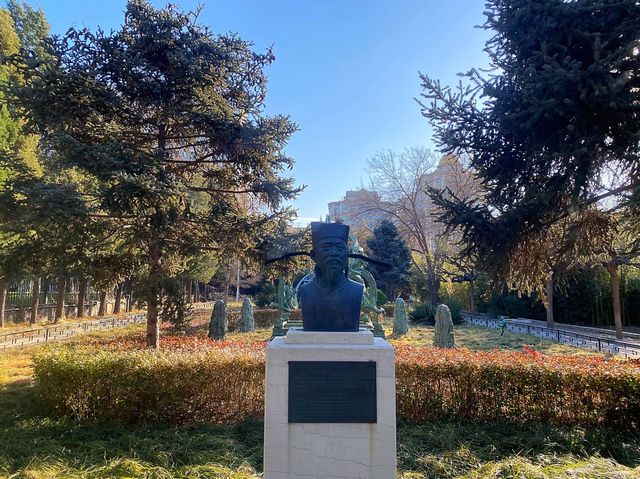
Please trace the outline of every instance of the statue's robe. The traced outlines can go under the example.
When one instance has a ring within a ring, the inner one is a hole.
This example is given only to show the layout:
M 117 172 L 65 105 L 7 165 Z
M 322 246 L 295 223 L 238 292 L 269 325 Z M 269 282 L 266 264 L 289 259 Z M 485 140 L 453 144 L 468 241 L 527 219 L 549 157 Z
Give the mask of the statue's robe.
M 360 283 L 347 279 L 337 288 L 333 290 L 324 288 L 315 280 L 302 287 L 300 294 L 300 303 L 303 319 L 303 330 L 308 331 L 326 331 L 357 332 L 359 328 L 360 310 L 364 286 Z

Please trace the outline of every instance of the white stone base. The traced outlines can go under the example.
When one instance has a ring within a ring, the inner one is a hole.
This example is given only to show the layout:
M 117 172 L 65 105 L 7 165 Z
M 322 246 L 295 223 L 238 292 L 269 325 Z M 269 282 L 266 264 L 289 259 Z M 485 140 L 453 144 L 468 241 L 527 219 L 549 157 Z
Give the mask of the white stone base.
M 285 344 L 304 344 L 308 345 L 315 344 L 367 344 L 372 345 L 374 342 L 374 337 L 372 332 L 366 329 L 361 329 L 357 332 L 327 332 L 305 331 L 301 328 L 290 328 L 285 337 Z
M 395 396 L 395 361 L 393 348 L 382 338 L 371 338 L 371 332 L 362 330 L 356 333 L 308 332 L 292 329 L 285 338 L 279 337 L 273 339 L 267 349 L 266 372 L 265 415 L 264 479 L 391 479 L 396 477 L 396 419 Z M 377 423 L 288 423 L 288 361 L 376 361 Z

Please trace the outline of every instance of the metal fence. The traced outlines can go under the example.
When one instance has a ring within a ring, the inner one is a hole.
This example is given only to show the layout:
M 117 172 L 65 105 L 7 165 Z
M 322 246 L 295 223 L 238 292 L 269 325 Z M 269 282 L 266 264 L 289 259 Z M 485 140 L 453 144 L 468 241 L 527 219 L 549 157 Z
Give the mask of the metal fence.
M 16 347 L 27 346 L 62 339 L 82 333 L 99 330 L 111 329 L 132 324 L 142 323 L 146 321 L 146 313 L 128 313 L 121 317 L 103 317 L 92 320 L 74 323 L 65 323 L 58 325 L 48 326 L 0 334 L 0 350 Z M 195 303 L 191 305 L 194 311 L 208 310 L 213 308 L 213 302 L 203 302 L 201 303 Z
M 586 334 L 562 328 L 551 328 L 534 324 L 533 320 L 521 319 L 505 319 L 505 330 L 519 334 L 529 334 L 541 338 L 572 346 L 595 351 L 621 355 L 627 358 L 640 358 L 640 344 L 610 338 L 603 334 Z M 489 317 L 483 314 L 463 312 L 462 316 L 466 323 L 497 329 L 502 327 L 501 319 Z
M 121 317 L 104 317 L 94 320 L 85 321 L 80 323 L 67 323 L 59 325 L 49 326 L 14 332 L 0 334 L 0 350 L 16 347 L 32 345 L 65 338 L 78 334 L 98 330 L 111 329 L 137 323 L 146 322 L 146 313 L 129 313 Z
M 9 285 L 6 298 L 6 307 L 11 308 L 27 308 L 31 307 L 33 300 L 32 284 L 20 284 L 14 285 Z M 57 290 L 55 285 L 47 285 L 46 289 L 40 292 L 39 299 L 40 305 L 57 304 Z M 65 293 L 64 304 L 76 304 L 78 297 L 78 290 L 73 288 L 69 287 Z M 85 302 L 98 302 L 99 298 L 100 292 L 91 288 L 87 288 L 85 295 Z M 114 293 L 108 290 L 107 295 L 107 301 L 113 301 Z

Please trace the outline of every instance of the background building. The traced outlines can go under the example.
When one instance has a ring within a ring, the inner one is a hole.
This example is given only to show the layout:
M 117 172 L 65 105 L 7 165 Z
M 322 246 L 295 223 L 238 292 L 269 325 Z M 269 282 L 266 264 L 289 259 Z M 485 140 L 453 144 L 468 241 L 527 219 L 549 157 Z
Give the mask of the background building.
M 471 196 L 477 196 L 477 185 L 471 173 L 465 169 L 457 156 L 452 154 L 442 155 L 434 170 L 415 179 L 419 184 L 418 189 L 420 193 L 412 199 L 396 198 L 392 201 L 384 201 L 378 192 L 365 189 L 347 191 L 342 200 L 328 203 L 328 214 L 327 219 L 331 221 L 340 221 L 356 228 L 361 228 L 371 231 L 385 218 L 397 224 L 402 211 L 413 211 L 412 207 L 398 207 L 406 201 L 417 204 L 418 210 L 412 219 L 407 219 L 410 224 L 418 220 L 427 232 L 431 247 L 435 250 L 438 238 L 442 232 L 443 226 L 436 222 L 433 215 L 435 211 L 430 197 L 426 192 L 428 187 L 439 189 L 449 188 L 457 196 L 467 198 Z
M 381 200 L 377 192 L 363 189 L 352 191 L 347 191 L 342 200 L 328 203 L 329 214 L 328 217 L 330 221 L 340 221 L 351 226 L 365 228 L 372 231 L 386 215 L 382 211 L 373 209 L 364 209 L 362 205 L 379 204 Z

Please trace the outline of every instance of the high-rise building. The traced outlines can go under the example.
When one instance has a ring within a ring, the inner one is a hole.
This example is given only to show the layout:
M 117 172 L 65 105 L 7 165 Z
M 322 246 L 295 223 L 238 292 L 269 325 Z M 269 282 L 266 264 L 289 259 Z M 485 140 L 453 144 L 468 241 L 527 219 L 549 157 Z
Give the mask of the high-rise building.
M 417 189 L 420 193 L 412 200 L 418 208 L 417 215 L 407 219 L 406 224 L 414 224 L 417 220 L 428 236 L 431 248 L 435 249 L 437 241 L 443 230 L 443 226 L 435 221 L 433 204 L 429 196 L 426 192 L 427 187 L 442 189 L 448 188 L 455 194 L 460 197 L 468 198 L 477 194 L 477 184 L 472 174 L 464 168 L 458 157 L 452 153 L 442 156 L 434 170 L 422 176 L 418 181 Z M 357 228 L 361 227 L 371 231 L 385 218 L 397 224 L 401 223 L 403 212 L 413 211 L 413 208 L 402 208 L 393 203 L 382 200 L 377 192 L 364 189 L 347 191 L 342 200 L 328 203 L 329 212 L 327 219 L 331 221 L 340 221 Z M 396 202 L 403 202 L 403 198 L 398 198 Z M 390 210 L 395 213 L 389 215 Z
M 426 192 L 427 187 L 443 190 L 447 188 L 457 196 L 463 198 L 468 198 L 472 196 L 477 196 L 478 192 L 477 183 L 474 177 L 469 171 L 465 169 L 457 156 L 453 154 L 447 154 L 442 156 L 436 168 L 430 173 L 423 175 L 420 181 L 422 186 L 422 193 L 418 200 L 419 203 L 424 212 L 424 220 L 426 223 L 426 229 L 430 237 L 431 248 L 435 250 L 438 237 L 441 236 L 444 228 L 442 224 L 436 221 L 434 215 L 435 211 L 431 198 Z
M 329 212 L 328 219 L 332 221 L 340 221 L 351 226 L 358 227 L 363 227 L 369 230 L 373 230 L 386 215 L 383 211 L 372 207 L 381 203 L 379 193 L 363 189 L 352 191 L 347 191 L 343 199 L 339 201 L 330 202 L 328 205 Z

